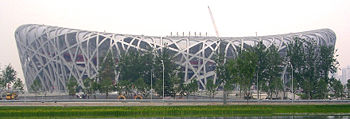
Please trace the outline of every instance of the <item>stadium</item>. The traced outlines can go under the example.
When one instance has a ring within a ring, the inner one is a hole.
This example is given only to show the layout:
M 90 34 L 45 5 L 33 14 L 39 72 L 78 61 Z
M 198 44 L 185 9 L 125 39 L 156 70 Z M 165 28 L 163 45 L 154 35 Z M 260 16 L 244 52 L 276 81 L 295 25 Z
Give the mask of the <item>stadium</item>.
M 268 47 L 272 45 L 277 46 L 281 56 L 286 56 L 287 44 L 292 43 L 295 37 L 299 37 L 307 40 L 314 39 L 318 45 L 334 46 L 336 41 L 336 35 L 331 29 L 323 29 L 294 33 L 275 35 L 248 37 L 224 37 L 202 36 L 167 36 L 163 37 L 157 36 L 132 35 L 124 34 L 117 34 L 66 28 L 54 26 L 30 24 L 19 26 L 15 32 L 15 37 L 26 85 L 30 87 L 35 79 L 39 79 L 45 91 L 61 91 L 66 89 L 66 81 L 72 76 L 77 79 L 78 85 L 83 85 L 84 78 L 94 78 L 97 74 L 99 65 L 103 60 L 106 55 L 107 51 L 111 50 L 117 62 L 122 53 L 128 52 L 130 50 L 146 50 L 150 48 L 157 50 L 165 47 L 169 48 L 171 54 L 174 58 L 175 63 L 180 66 L 185 75 L 182 77 L 185 83 L 195 79 L 197 80 L 201 87 L 205 87 L 208 78 L 212 78 L 216 79 L 215 68 L 215 54 L 219 49 L 224 52 L 227 58 L 233 58 L 237 56 L 239 50 L 245 49 L 253 46 L 261 41 Z

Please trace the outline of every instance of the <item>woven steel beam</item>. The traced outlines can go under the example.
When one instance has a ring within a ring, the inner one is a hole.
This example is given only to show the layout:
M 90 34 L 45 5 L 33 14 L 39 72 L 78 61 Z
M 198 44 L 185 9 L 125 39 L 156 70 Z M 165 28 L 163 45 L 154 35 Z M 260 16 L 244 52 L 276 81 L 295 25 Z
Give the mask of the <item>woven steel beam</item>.
M 92 78 L 96 77 L 98 70 L 98 65 L 105 59 L 105 55 L 108 50 L 113 51 L 113 57 L 119 60 L 121 53 L 126 52 L 131 49 L 142 50 L 149 48 L 153 48 L 157 51 L 164 47 L 168 47 L 172 52 L 176 64 L 182 68 L 185 75 L 183 79 L 187 83 L 194 79 L 198 81 L 202 90 L 210 77 L 216 81 L 215 66 L 215 54 L 219 49 L 223 49 L 227 58 L 233 58 L 237 56 L 239 50 L 254 46 L 261 40 L 268 48 L 272 45 L 277 46 L 281 55 L 285 57 L 286 53 L 287 44 L 293 43 L 293 38 L 298 37 L 308 40 L 314 40 L 319 45 L 335 46 L 336 34 L 331 29 L 322 29 L 303 32 L 275 35 L 252 37 L 222 37 L 180 36 L 158 37 L 152 36 L 117 34 L 90 31 L 52 26 L 31 24 L 19 26 L 15 33 L 15 37 L 26 85 L 30 87 L 35 79 L 39 79 L 43 85 L 46 91 L 54 91 L 61 92 L 66 90 L 66 81 L 72 76 L 76 78 L 79 85 L 83 87 L 83 80 L 88 77 Z

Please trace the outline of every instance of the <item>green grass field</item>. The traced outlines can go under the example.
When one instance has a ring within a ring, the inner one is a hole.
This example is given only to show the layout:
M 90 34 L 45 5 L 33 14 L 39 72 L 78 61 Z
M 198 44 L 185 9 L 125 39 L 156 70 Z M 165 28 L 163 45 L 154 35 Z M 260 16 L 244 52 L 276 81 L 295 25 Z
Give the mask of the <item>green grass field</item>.
M 111 117 L 178 117 L 218 117 L 241 116 L 259 116 L 292 115 L 307 115 L 330 114 L 341 114 L 350 115 L 350 104 L 346 105 L 241 105 L 219 106 L 152 106 L 143 106 L 139 107 L 135 106 L 129 107 L 117 107 L 95 106 L 88 107 L 84 106 L 78 107 L 67 107 L 45 106 L 40 107 L 28 106 L 23 107 L 15 106 L 8 106 L 0 107 L 0 114 L 1 118 L 8 117 L 16 118 L 17 117 L 35 118 L 46 117 Z

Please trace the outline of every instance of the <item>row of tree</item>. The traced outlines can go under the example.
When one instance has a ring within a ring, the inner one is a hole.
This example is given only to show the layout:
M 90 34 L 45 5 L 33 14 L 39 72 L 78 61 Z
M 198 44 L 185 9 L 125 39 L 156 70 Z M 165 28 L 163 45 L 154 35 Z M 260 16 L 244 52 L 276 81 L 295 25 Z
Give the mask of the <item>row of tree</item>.
M 5 66 L 5 69 L 0 69 L 1 70 L 0 77 L 0 94 L 4 93 L 5 92 L 9 92 L 13 91 L 18 92 L 23 92 L 24 90 L 24 84 L 23 84 L 21 79 L 19 78 L 17 78 L 17 73 L 10 64 Z
M 205 88 L 209 96 L 213 97 L 218 89 L 224 90 L 224 99 L 226 99 L 228 92 L 234 89 L 238 89 L 245 98 L 251 97 L 251 88 L 254 84 L 259 91 L 267 92 L 269 98 L 277 97 L 281 92 L 285 93 L 288 89 L 291 93 L 301 92 L 301 97 L 305 99 L 322 99 L 327 98 L 330 92 L 334 92 L 334 96 L 339 97 L 343 96 L 344 86 L 337 80 L 333 77 L 328 76 L 331 73 L 336 73 L 338 64 L 333 46 L 320 45 L 313 40 L 307 40 L 299 38 L 295 38 L 293 43 L 288 44 L 284 54 L 280 54 L 278 47 L 274 45 L 267 47 L 261 42 L 252 47 L 248 47 L 241 51 L 234 57 L 227 58 L 223 52 L 217 52 L 216 63 L 216 74 L 217 78 L 215 82 L 211 79 L 208 79 Z M 97 77 L 93 79 L 84 79 L 83 86 L 78 86 L 76 81 L 73 77 L 68 81 L 67 86 L 71 95 L 75 94 L 76 89 L 80 89 L 87 94 L 93 94 L 97 91 L 105 93 L 107 98 L 109 92 L 116 91 L 123 95 L 140 95 L 149 96 L 151 88 L 162 97 L 163 92 L 163 84 L 164 86 L 164 96 L 173 96 L 174 98 L 177 93 L 183 96 L 192 94 L 198 90 L 198 82 L 194 79 L 186 85 L 181 78 L 184 74 L 175 64 L 168 48 L 164 48 L 155 52 L 153 49 L 142 51 L 131 50 L 121 55 L 117 65 L 112 52 L 108 52 L 106 57 L 102 61 Z M 120 74 L 116 78 L 116 72 Z M 293 87 L 290 85 L 293 79 Z M 288 78 L 283 74 L 288 74 Z M 295 75 L 292 79 L 290 75 Z
M 98 75 L 95 79 L 88 78 L 83 80 L 84 86 L 79 86 L 75 78 L 71 77 L 67 82 L 67 88 L 70 95 L 75 95 L 76 91 L 82 90 L 85 94 L 92 95 L 96 93 L 97 91 L 101 93 L 105 93 L 107 98 L 109 92 L 114 91 L 118 91 L 119 94 L 129 96 L 136 95 L 148 96 L 154 91 L 150 89 L 155 89 L 155 92 L 161 96 L 163 95 L 163 84 L 164 86 L 164 96 L 170 96 L 175 97 L 176 94 L 179 94 L 183 96 L 188 96 L 192 94 L 198 90 L 198 86 L 197 81 L 193 80 L 186 84 L 184 82 L 180 77 L 184 76 L 182 71 L 181 73 L 175 64 L 168 48 L 164 48 L 158 51 L 153 51 L 152 49 L 145 51 L 141 51 L 131 50 L 121 55 L 118 65 L 114 64 L 116 63 L 112 52 L 108 52 L 105 58 L 101 64 L 99 70 Z M 117 82 L 116 72 L 120 74 Z
M 295 38 L 293 43 L 288 44 L 286 54 L 280 54 L 276 46 L 272 45 L 267 48 L 261 41 L 256 46 L 244 49 L 234 58 L 227 59 L 224 53 L 217 53 L 218 55 L 216 61 L 216 72 L 218 79 L 216 86 L 224 88 L 224 100 L 227 94 L 226 91 L 231 91 L 235 85 L 244 95 L 248 99 L 251 95 L 251 88 L 254 83 L 259 92 L 261 90 L 267 93 L 269 98 L 273 98 L 273 94 L 277 97 L 279 92 L 285 92 L 287 88 L 293 93 L 297 90 L 302 93 L 301 97 L 305 99 L 323 99 L 328 97 L 328 92 L 334 92 L 335 97 L 342 97 L 344 89 L 339 80 L 329 76 L 330 73 L 335 73 L 337 70 L 338 62 L 337 62 L 333 46 L 320 45 L 313 40 L 307 40 L 299 38 Z M 294 74 L 294 78 L 289 77 L 288 83 L 284 83 L 284 72 L 288 72 L 289 76 Z M 290 87 L 291 80 L 295 83 Z M 290 88 L 294 87 L 294 89 Z

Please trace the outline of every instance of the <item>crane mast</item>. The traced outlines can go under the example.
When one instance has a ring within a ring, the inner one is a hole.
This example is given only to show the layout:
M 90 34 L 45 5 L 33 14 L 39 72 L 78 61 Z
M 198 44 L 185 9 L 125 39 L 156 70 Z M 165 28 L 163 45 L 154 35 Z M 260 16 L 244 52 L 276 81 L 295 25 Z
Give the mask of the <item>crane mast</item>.
M 212 23 L 216 33 L 216 36 L 219 37 L 219 33 L 214 19 L 213 15 L 209 6 L 208 5 L 209 15 L 210 13 Z

